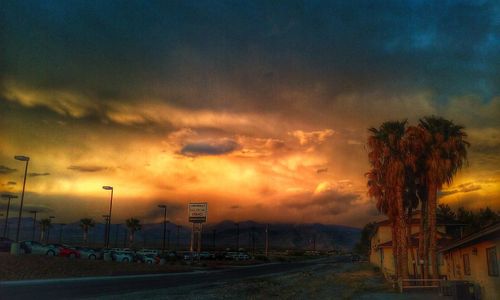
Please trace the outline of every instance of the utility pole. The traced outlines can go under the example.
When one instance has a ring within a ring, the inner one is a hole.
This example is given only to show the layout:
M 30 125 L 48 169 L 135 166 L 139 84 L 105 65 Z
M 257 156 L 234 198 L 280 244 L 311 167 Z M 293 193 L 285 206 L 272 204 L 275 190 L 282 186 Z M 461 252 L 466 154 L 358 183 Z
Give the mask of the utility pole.
M 216 240 L 216 229 L 213 229 L 212 232 L 212 242 L 213 250 L 215 250 L 216 246 L 215 248 L 216 244 L 215 242 Z
M 268 257 L 269 241 L 269 224 L 266 224 L 265 235 L 265 256 Z
M 37 211 L 33 210 L 34 211 L 30 211 L 30 213 L 34 214 L 33 223 L 33 229 L 32 236 L 32 240 L 35 241 L 36 224 L 37 215 Z
M 316 251 L 316 234 L 313 234 L 313 251 Z
M 176 250 L 178 251 L 180 248 L 180 232 L 181 226 L 179 225 L 177 225 L 176 244 Z
M 62 244 L 63 228 L 66 224 L 64 223 L 60 223 L 60 227 L 59 238 L 59 243 Z
M 236 251 L 239 251 L 239 232 L 240 234 L 239 227 L 239 223 L 235 223 L 236 229 Z
M 118 236 L 120 224 L 116 224 L 115 235 L 115 244 L 114 242 L 115 247 L 118 247 Z

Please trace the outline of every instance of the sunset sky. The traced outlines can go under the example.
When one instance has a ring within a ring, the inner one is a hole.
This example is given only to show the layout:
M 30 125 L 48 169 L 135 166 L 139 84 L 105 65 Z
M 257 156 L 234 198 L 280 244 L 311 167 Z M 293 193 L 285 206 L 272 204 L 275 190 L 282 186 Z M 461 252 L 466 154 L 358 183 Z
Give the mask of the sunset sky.
M 100 188 L 104 185 L 114 186 L 113 218 L 116 223 L 134 215 L 144 222 L 160 221 L 161 211 L 156 204 L 168 204 L 170 220 L 187 224 L 187 202 L 209 201 L 209 222 L 250 219 L 263 222 L 314 222 L 360 226 L 379 217 L 372 201 L 367 196 L 365 173 L 369 168 L 366 149 L 367 129 L 388 120 L 407 119 L 414 125 L 421 116 L 440 115 L 464 126 L 470 138 L 469 164 L 442 193 L 441 203 L 472 208 L 489 206 L 500 211 L 500 3 L 495 1 L 228 1 L 5 1 L 0 3 L 0 191 L 17 193 L 21 190 L 24 164 L 13 159 L 14 155 L 30 156 L 25 203 L 27 209 L 37 208 L 57 217 L 56 222 L 72 222 L 84 217 L 100 218 L 109 208 L 109 192 Z

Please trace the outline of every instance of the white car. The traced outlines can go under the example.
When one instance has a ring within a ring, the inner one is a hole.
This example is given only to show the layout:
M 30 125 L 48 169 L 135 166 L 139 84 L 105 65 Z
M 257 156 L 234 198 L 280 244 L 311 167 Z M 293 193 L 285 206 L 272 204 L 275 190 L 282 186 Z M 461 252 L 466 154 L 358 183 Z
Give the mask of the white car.
M 27 255 L 28 254 L 34 254 L 52 256 L 58 256 L 60 252 L 60 249 L 54 245 L 45 245 L 35 241 L 24 241 L 22 242 L 21 243 L 21 247 Z
M 125 262 L 133 262 L 134 258 L 133 254 L 128 252 L 118 251 L 112 251 L 111 254 L 112 258 L 114 261 Z
M 160 254 L 160 250 L 152 249 L 148 249 L 142 248 L 144 249 L 141 249 L 135 252 L 138 254 L 145 255 L 155 255 L 155 256 Z
M 103 254 L 99 251 L 95 250 L 91 248 L 81 247 L 76 247 L 75 249 L 80 253 L 80 257 L 83 259 L 87 259 L 92 260 L 101 259 L 102 255 Z

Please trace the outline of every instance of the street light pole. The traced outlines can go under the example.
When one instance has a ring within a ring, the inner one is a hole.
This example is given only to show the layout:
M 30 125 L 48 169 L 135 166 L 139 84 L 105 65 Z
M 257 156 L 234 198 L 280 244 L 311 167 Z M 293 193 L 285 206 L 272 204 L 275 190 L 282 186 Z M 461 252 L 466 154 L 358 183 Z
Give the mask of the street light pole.
M 47 233 L 47 243 L 51 242 L 50 241 L 50 229 L 52 225 L 52 219 L 56 218 L 54 217 L 56 216 L 49 216 L 49 220 L 51 220 L 51 221 L 48 226 Z
M 21 222 L 23 208 L 24 198 L 25 189 L 27 173 L 29 161 L 30 158 L 26 156 L 15 156 L 14 158 L 17 160 L 26 162 L 24 176 L 23 185 L 21 197 L 21 201 L 19 209 L 19 214 L 17 228 L 16 237 L 16 241 L 15 239 L 16 244 L 19 243 L 19 237 Z M 18 245 L 14 246 L 17 247 L 17 246 Z
M 106 248 L 109 248 L 109 240 L 110 230 L 112 211 L 112 206 L 113 194 L 114 190 L 112 186 L 103 186 L 102 188 L 105 190 L 110 190 L 111 192 L 110 202 L 109 215 L 107 227 L 106 242 Z
M 176 250 L 178 251 L 180 248 L 180 232 L 181 226 L 179 225 L 178 224 L 176 228 L 177 228 L 176 244 Z
M 162 251 L 164 254 L 165 250 L 165 244 L 166 234 L 167 210 L 167 206 L 165 205 L 158 205 L 158 207 L 164 209 L 164 213 L 163 230 L 163 236 Z
M 59 239 L 59 243 L 62 244 L 62 242 L 63 228 L 66 224 L 65 223 L 61 223 L 60 226 Z
M 33 222 L 33 226 L 32 239 L 34 242 L 35 238 L 36 225 L 37 211 L 33 210 L 34 211 L 30 211 L 30 213 L 34 214 Z
M 240 234 L 239 229 L 239 223 L 235 223 L 236 229 L 236 233 L 237 237 L 236 242 L 236 251 L 239 251 L 239 232 Z
M 104 218 L 106 226 L 105 224 L 104 242 L 105 249 L 106 247 L 106 242 L 108 239 L 108 233 L 109 235 L 108 229 L 109 215 L 102 215 L 103 219 Z
M 11 199 L 15 198 L 19 198 L 15 195 L 7 194 L 3 194 L 2 197 L 7 198 L 8 198 L 8 202 L 7 207 L 5 221 L 3 233 L 3 237 L 7 237 L 7 233 L 8 223 L 9 214 Z

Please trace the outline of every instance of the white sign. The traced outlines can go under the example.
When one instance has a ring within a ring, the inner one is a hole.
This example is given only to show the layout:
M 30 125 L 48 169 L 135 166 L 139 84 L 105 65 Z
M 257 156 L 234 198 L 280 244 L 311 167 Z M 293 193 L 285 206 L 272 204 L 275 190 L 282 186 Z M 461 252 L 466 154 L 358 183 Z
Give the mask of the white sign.
M 205 203 L 189 203 L 189 222 L 194 223 L 202 223 L 206 222 L 207 218 L 208 210 L 208 203 L 204 202 Z

